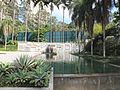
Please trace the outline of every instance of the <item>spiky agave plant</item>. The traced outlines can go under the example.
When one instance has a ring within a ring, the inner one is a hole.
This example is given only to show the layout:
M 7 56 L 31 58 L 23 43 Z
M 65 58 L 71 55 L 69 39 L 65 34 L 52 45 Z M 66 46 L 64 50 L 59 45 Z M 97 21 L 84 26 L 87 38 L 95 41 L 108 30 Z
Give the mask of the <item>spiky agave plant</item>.
M 21 56 L 21 57 L 16 59 L 13 65 L 15 68 L 23 70 L 30 70 L 36 66 L 36 60 L 31 57 L 24 55 L 25 56 Z

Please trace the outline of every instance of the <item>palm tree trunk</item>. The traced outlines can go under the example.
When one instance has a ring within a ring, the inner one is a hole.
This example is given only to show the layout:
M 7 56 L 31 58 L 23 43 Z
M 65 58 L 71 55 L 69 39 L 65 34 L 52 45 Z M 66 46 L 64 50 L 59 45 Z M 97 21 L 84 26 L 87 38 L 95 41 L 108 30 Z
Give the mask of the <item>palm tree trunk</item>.
M 105 44 L 106 46 L 105 39 L 105 24 L 103 20 L 102 25 L 103 37 L 103 57 L 107 56 L 106 55 L 106 49 Z
M 90 54 L 93 55 L 93 28 L 94 22 L 93 15 L 89 15 L 88 17 L 87 15 L 86 21 L 88 26 L 87 26 L 90 36 L 91 45 L 90 46 Z M 88 20 L 87 21 L 87 19 L 88 19 Z
M 3 2 L 1 0 L 1 6 L 0 17 L 1 22 L 2 20 L 3 14 L 3 10 L 2 5 L 3 7 Z
M 84 49 L 83 53 L 85 53 L 85 44 L 86 46 L 85 39 L 85 35 L 86 25 L 84 20 L 84 23 L 83 28 L 84 26 L 83 33 L 83 43 L 84 47 L 83 45 Z
M 25 42 L 27 42 L 27 38 L 28 26 L 28 4 L 29 3 L 25 2 L 26 6 L 24 7 L 26 7 L 26 11 L 25 20 L 25 27 L 26 25 L 25 34 Z
M 63 44 L 64 42 L 64 15 L 65 11 L 64 13 L 65 7 L 63 5 L 63 26 L 62 30 L 63 34 Z
M 26 27 L 25 34 L 25 42 L 27 42 L 27 38 L 28 26 L 28 17 L 26 13 L 26 18 L 25 23 Z
M 3 9 L 1 7 L 0 16 L 1 16 L 0 19 L 2 21 Z
M 52 10 L 51 8 L 51 12 L 50 21 L 50 29 L 51 27 L 50 36 L 50 42 L 52 43 L 53 42 L 53 38 L 52 31 L 53 33 L 52 28 Z
M 118 0 L 119 6 L 119 17 L 120 15 L 120 0 Z
M 80 39 L 80 33 L 81 33 L 79 30 L 78 39 L 78 47 L 79 51 L 78 51 L 80 55 L 81 50 Z M 80 28 L 78 29 L 80 30 Z
M 5 44 L 5 49 L 6 51 L 7 44 L 7 40 L 8 32 L 6 31 L 9 31 L 9 24 L 8 26 L 7 24 L 7 29 L 6 27 L 4 32 Z M 8 21 L 7 23 L 8 24 Z
M 93 55 L 93 38 L 91 34 L 91 55 Z
M 13 24 L 12 37 L 12 42 L 14 39 L 14 34 L 15 22 L 15 15 L 16 11 L 15 8 L 15 4 L 14 2 L 14 6 L 13 17 Z
M 79 53 L 80 55 L 81 49 L 81 45 L 83 45 L 79 42 L 81 41 L 82 42 L 82 36 L 81 35 L 82 27 L 79 26 L 79 30 L 78 39 L 78 43 Z
M 41 6 L 39 2 L 39 9 L 38 22 L 38 37 L 37 35 L 38 39 L 38 43 L 40 39 L 39 35 L 41 33 L 39 32 L 40 26 L 40 22 L 41 10 Z
M 93 55 L 93 22 L 91 25 L 91 31 L 90 29 L 91 33 L 91 55 Z
M 5 49 L 6 51 L 7 43 L 7 35 L 5 35 Z

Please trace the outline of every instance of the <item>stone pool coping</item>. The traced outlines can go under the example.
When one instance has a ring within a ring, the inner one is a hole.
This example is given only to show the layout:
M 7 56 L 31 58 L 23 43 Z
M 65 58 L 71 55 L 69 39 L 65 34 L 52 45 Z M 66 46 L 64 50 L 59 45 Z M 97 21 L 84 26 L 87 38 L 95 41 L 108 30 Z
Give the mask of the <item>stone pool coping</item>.
M 100 77 L 113 76 L 120 76 L 120 73 L 104 73 L 100 74 L 99 73 L 95 74 L 56 74 L 55 73 L 54 78 L 78 78 L 91 77 Z

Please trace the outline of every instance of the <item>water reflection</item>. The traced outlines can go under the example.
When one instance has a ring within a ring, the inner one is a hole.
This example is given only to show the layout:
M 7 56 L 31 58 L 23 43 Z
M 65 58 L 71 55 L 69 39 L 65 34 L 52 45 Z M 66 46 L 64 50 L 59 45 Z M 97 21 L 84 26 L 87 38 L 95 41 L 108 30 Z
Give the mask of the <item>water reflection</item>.
M 72 54 L 67 53 L 63 52 L 65 53 L 60 53 L 55 56 L 48 56 L 44 54 L 39 57 L 45 59 L 46 59 L 51 62 L 52 62 L 52 66 L 54 67 L 54 74 L 64 74 L 71 75 L 69 74 L 81 75 L 86 74 L 90 76 L 97 73 L 99 75 L 102 73 L 120 73 L 120 67 L 118 67 L 114 66 L 102 59 L 99 60 L 94 58 L 94 59 L 90 57 L 84 57 L 84 58 L 71 55 Z M 120 76 L 111 76 L 107 75 L 109 76 L 99 77 L 101 76 L 88 77 L 74 78 L 76 77 L 64 78 L 65 77 L 59 78 L 54 78 L 54 90 L 120 90 Z M 49 57 L 51 58 L 48 58 Z
M 98 62 L 93 60 L 94 59 L 87 58 L 89 59 L 85 58 L 79 57 L 77 58 L 75 58 L 70 61 L 71 60 L 67 61 L 68 60 L 59 62 L 53 62 L 53 64 L 52 64 L 54 68 L 54 73 L 57 74 L 86 74 L 101 73 L 114 73 L 112 72 L 117 73 L 119 73 L 120 71 L 120 67 L 116 67 L 109 65 L 109 63 Z
M 46 54 L 46 59 L 53 59 L 53 56 L 55 55 L 50 54 Z
M 64 53 L 66 52 L 62 53 L 57 53 L 57 55 L 47 54 L 42 54 L 40 57 L 40 58 L 45 59 L 51 62 L 52 62 L 52 66 L 54 67 L 54 73 L 57 74 L 86 74 L 101 73 L 120 73 L 120 67 L 115 67 L 117 66 L 109 65 L 111 64 L 104 61 L 106 60 L 99 59 L 101 60 L 90 58 L 92 57 L 83 57 L 85 58 L 75 56 L 68 53 Z

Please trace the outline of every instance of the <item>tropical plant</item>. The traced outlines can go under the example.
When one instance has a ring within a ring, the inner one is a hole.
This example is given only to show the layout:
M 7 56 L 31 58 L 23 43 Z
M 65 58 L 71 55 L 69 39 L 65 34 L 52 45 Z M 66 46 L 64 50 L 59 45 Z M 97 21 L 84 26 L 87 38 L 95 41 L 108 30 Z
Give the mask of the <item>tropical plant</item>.
M 5 48 L 6 50 L 7 41 L 8 35 L 10 35 L 12 31 L 11 22 L 12 22 L 11 19 L 7 18 L 9 19 L 6 19 L 2 20 L 2 24 L 0 30 L 0 36 L 4 36 L 4 40 Z
M 4 87 L 7 86 L 12 87 L 10 86 L 15 87 L 43 87 L 48 86 L 49 81 L 50 77 L 51 67 L 49 63 L 42 60 L 36 60 L 36 62 L 33 58 L 33 61 L 30 57 L 26 56 L 21 56 L 18 61 L 18 58 L 17 61 L 15 63 L 9 64 L 5 65 L 7 64 L 0 64 L 0 87 Z
M 31 58 L 33 57 L 25 56 L 26 55 L 22 56 L 21 57 L 16 59 L 13 65 L 14 67 L 15 65 L 15 68 L 23 70 L 31 70 L 34 66 L 35 68 L 35 63 L 36 61 Z
M 93 35 L 94 37 L 102 33 L 102 25 L 100 23 L 96 24 L 98 23 L 94 24 L 93 33 Z
M 16 45 L 17 46 L 18 45 L 17 41 L 15 41 L 9 40 L 7 43 L 7 45 Z
M 48 70 L 51 68 L 47 68 L 50 66 L 45 65 L 44 67 L 43 64 L 41 68 L 41 65 L 39 68 L 39 66 L 35 68 L 37 69 L 34 69 L 31 75 L 32 75 L 33 81 L 32 79 L 30 83 L 34 83 L 36 87 L 37 86 L 43 86 L 41 87 L 46 86 L 48 86 L 48 83 L 45 83 L 49 81 L 50 76 L 50 72 Z M 46 67 L 46 66 L 47 66 L 48 67 Z M 48 71 L 48 72 L 47 73 L 47 71 Z
M 93 16 L 94 12 L 94 8 L 92 6 L 94 2 L 95 4 L 95 0 L 88 0 L 90 1 L 86 0 L 73 0 L 69 7 L 72 13 L 72 20 L 75 24 L 75 25 L 79 27 L 79 31 L 84 33 L 86 29 L 88 30 L 90 38 L 91 38 L 91 56 L 93 53 L 93 32 L 94 18 L 94 14 Z M 81 27 L 84 26 L 84 28 Z
M 0 78 L 6 74 L 7 74 L 10 68 L 9 64 L 0 63 Z
M 31 77 L 31 72 L 29 72 L 24 69 L 23 70 L 19 69 L 15 72 L 14 71 L 15 79 L 14 81 L 16 85 L 22 87 L 26 87 L 30 85 L 28 84 Z

